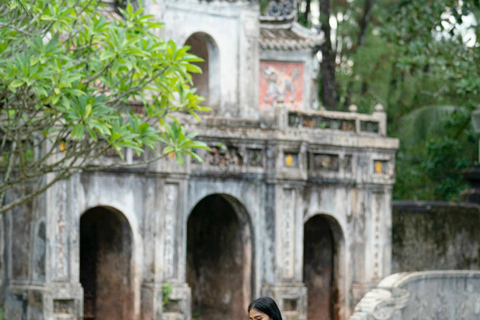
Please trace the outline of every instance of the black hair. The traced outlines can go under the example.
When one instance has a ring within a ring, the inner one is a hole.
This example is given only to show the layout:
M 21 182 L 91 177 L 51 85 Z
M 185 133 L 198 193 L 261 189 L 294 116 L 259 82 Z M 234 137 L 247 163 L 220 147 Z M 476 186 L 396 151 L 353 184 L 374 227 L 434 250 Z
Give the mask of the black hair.
M 276 303 L 272 298 L 268 297 L 261 297 L 252 301 L 248 307 L 248 313 L 249 313 L 251 309 L 255 309 L 267 315 L 273 320 L 282 320 L 282 317 L 279 309 Z

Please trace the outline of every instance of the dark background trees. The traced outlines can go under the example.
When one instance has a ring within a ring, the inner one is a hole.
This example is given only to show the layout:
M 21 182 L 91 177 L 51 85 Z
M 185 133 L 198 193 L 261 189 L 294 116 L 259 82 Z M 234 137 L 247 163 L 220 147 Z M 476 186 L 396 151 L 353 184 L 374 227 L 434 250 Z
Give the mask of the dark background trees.
M 387 111 L 389 136 L 400 138 L 401 146 L 397 156 L 397 181 L 394 191 L 394 199 L 458 200 L 460 192 L 467 186 L 461 175 L 462 170 L 478 163 L 478 138 L 473 131 L 470 121 L 470 112 L 480 104 L 480 29 L 477 22 L 480 18 L 479 0 L 458 1 L 447 0 L 300 0 L 298 4 L 298 21 L 306 27 L 321 29 L 327 37 L 326 43 L 321 47 L 319 56 L 323 57 L 319 77 L 319 96 L 326 109 L 347 111 L 350 104 L 357 104 L 359 112 L 371 112 L 374 105 L 381 102 Z

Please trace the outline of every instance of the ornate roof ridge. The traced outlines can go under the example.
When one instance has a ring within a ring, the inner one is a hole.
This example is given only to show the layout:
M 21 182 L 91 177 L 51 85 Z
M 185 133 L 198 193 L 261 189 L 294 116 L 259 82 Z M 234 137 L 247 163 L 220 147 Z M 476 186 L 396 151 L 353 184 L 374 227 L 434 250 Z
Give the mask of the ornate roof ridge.
M 268 6 L 264 11 L 260 17 L 260 21 L 265 22 L 292 22 L 296 20 L 297 14 L 297 0 L 271 0 Z
M 284 21 L 281 23 L 272 23 L 261 21 L 260 26 L 261 28 L 266 29 L 288 29 L 292 28 L 293 21 Z
M 323 33 L 319 33 L 315 32 L 314 31 L 303 26 L 296 22 L 294 22 L 291 24 L 291 28 L 293 32 L 302 37 L 310 38 L 314 39 L 321 38 L 323 39 Z

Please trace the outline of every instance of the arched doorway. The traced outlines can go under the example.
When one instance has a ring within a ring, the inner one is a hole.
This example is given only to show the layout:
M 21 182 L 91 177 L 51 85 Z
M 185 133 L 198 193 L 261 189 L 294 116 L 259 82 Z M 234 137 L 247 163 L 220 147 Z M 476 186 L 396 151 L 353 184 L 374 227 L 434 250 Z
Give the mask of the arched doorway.
M 132 265 L 132 232 L 127 219 L 122 213 L 114 209 L 105 207 L 95 207 L 85 212 L 80 219 L 80 279 L 84 292 L 84 319 L 109 320 L 133 320 L 134 303 Z
M 213 38 L 207 34 L 202 32 L 198 32 L 191 35 L 187 40 L 185 44 L 191 47 L 189 52 L 203 59 L 205 61 L 194 63 L 202 69 L 202 73 L 193 73 L 192 76 L 194 85 L 197 89 L 197 93 L 206 99 L 203 104 L 213 108 L 217 108 L 219 104 L 220 91 L 219 89 L 220 83 L 219 79 L 220 75 L 219 64 L 219 55 L 218 48 Z
M 338 260 L 338 233 L 338 228 L 336 228 L 336 222 L 332 218 L 321 215 L 316 215 L 311 218 L 305 223 L 304 230 L 304 267 L 303 272 L 304 282 L 308 291 L 308 320 L 335 320 L 340 319 L 339 312 L 339 306 L 338 275 L 339 271 Z
M 246 308 L 251 298 L 252 288 L 252 264 L 253 260 L 252 243 L 248 215 L 241 205 L 237 203 L 231 197 L 223 195 L 211 195 L 200 201 L 192 211 L 187 224 L 187 279 L 192 291 L 192 316 L 198 320 L 233 319 L 248 318 Z

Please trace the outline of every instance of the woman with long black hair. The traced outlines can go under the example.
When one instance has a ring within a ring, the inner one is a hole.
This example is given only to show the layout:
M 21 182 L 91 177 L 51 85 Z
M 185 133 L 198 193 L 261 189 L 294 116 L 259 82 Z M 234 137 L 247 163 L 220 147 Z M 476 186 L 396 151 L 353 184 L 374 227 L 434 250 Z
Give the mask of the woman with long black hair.
M 272 298 L 268 297 L 262 297 L 252 301 L 248 307 L 249 320 L 283 320 L 279 309 L 276 303 Z

